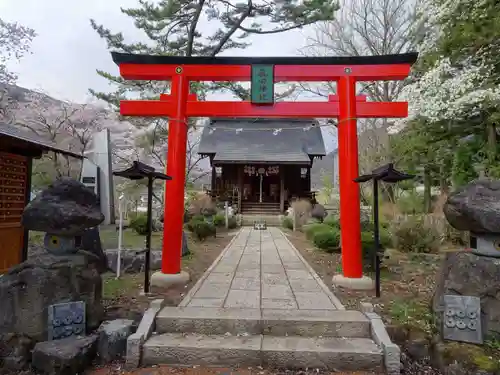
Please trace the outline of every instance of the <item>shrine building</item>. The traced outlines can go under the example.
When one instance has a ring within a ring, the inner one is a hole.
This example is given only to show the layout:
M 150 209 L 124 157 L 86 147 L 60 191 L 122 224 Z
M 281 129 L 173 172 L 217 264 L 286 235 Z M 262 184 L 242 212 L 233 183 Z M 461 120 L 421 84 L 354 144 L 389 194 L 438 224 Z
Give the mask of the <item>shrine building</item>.
M 277 215 L 285 212 L 294 199 L 308 199 L 315 202 L 315 192 L 311 190 L 311 169 L 315 159 L 326 155 L 324 141 L 318 121 L 314 119 L 249 119 L 213 118 L 203 130 L 198 151 L 201 156 L 209 158 L 212 170 L 210 194 L 216 200 L 227 201 L 242 214 L 256 214 Z

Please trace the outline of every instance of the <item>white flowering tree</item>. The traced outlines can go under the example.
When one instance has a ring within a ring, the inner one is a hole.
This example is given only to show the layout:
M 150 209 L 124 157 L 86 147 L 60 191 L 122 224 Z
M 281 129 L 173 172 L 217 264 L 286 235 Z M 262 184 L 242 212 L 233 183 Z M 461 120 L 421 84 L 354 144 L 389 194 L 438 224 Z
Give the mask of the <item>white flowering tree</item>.
M 420 9 L 420 27 L 426 30 L 419 47 L 421 55 L 411 82 L 402 91 L 398 98 L 410 102 L 408 118 L 397 121 L 391 130 L 397 134 L 395 145 L 402 160 L 409 164 L 422 165 L 432 181 L 440 181 L 442 188 L 450 182 L 456 185 L 466 183 L 478 175 L 473 166 L 481 165 L 487 175 L 500 177 L 500 170 L 498 166 L 500 150 L 497 141 L 498 123 L 500 116 L 500 57 L 497 52 L 500 47 L 500 2 L 492 0 L 425 0 Z

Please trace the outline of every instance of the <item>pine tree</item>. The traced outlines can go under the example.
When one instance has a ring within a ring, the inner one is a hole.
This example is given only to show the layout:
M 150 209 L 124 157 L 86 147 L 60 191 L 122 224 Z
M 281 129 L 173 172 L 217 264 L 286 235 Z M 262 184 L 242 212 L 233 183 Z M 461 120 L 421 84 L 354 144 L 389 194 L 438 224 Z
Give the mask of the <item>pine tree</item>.
M 161 0 L 156 3 L 140 0 L 137 8 L 121 9 L 122 13 L 133 19 L 136 27 L 144 32 L 148 39 L 148 42 L 127 43 L 121 32 L 115 33 L 91 19 L 91 25 L 105 42 L 110 50 L 128 53 L 186 56 L 215 56 L 224 51 L 232 49 L 244 49 L 250 45 L 249 36 L 257 34 L 276 34 L 332 19 L 337 8 L 336 1 L 330 0 L 287 0 L 263 1 L 249 0 L 237 3 L 227 0 Z M 89 90 L 94 96 L 107 102 L 116 109 L 120 100 L 127 98 L 158 99 L 160 94 L 168 92 L 169 82 L 165 81 L 127 81 L 110 73 L 98 70 L 97 73 L 116 87 L 115 91 L 106 93 Z M 208 91 L 230 90 L 233 94 L 243 100 L 249 99 L 249 90 L 240 84 L 235 82 L 199 83 L 194 81 L 191 85 L 191 92 L 196 93 L 202 101 Z M 167 120 L 158 118 L 134 118 L 128 120 L 134 123 L 137 127 L 145 129 L 140 138 L 144 140 L 144 132 L 155 135 L 155 145 L 165 145 L 168 134 Z M 294 86 L 277 95 L 277 100 L 292 94 Z M 215 26 L 214 32 L 200 30 L 201 24 Z M 195 119 L 189 119 L 193 124 Z
M 122 33 L 115 33 L 91 19 L 91 25 L 107 43 L 109 49 L 122 52 L 164 55 L 193 56 L 213 56 L 230 49 L 243 49 L 249 46 L 248 37 L 257 34 L 275 34 L 297 29 L 322 21 L 332 20 L 337 7 L 336 2 L 331 0 L 307 0 L 249 1 L 236 3 L 225 0 L 162 0 L 156 3 L 139 0 L 139 8 L 120 9 L 123 13 L 132 18 L 136 27 L 144 32 L 149 39 L 149 43 L 126 43 Z M 156 98 L 167 90 L 164 83 L 124 82 L 121 78 L 99 70 L 99 75 L 118 85 L 117 91 L 113 93 L 101 93 L 90 91 L 97 97 L 115 105 L 129 93 L 139 93 L 141 98 Z M 199 84 L 191 89 L 201 96 L 208 89 L 213 90 L 228 89 L 242 99 L 248 98 L 248 90 L 236 83 L 224 83 L 207 86 Z M 203 21 L 212 25 L 217 24 L 217 29 L 210 34 L 202 34 L 199 28 Z M 263 23 L 271 24 L 269 28 L 264 28 Z

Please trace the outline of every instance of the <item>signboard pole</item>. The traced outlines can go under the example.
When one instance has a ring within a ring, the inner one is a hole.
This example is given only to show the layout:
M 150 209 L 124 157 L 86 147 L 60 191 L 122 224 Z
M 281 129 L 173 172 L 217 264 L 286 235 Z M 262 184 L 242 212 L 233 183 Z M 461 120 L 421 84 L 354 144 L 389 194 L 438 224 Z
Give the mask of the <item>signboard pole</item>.
M 118 240 L 117 261 L 117 279 L 120 278 L 121 266 L 121 252 L 122 248 L 123 230 L 123 206 L 122 206 L 124 198 L 124 197 L 123 193 L 119 198 L 119 227 Z

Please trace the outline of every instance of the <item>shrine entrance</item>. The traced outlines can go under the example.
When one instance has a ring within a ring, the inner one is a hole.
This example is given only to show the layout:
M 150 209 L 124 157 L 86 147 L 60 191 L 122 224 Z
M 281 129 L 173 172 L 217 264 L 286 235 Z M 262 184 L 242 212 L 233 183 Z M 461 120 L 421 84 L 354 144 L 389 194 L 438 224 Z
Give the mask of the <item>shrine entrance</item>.
M 266 58 L 246 57 L 186 57 L 139 55 L 112 52 L 113 61 L 119 65 L 121 77 L 128 80 L 171 80 L 171 95 L 161 95 L 158 101 L 126 100 L 120 102 L 120 113 L 125 116 L 156 116 L 169 118 L 167 174 L 173 178 L 166 186 L 164 231 L 169 234 L 163 236 L 162 274 L 179 274 L 181 269 L 181 248 L 184 208 L 184 194 L 188 117 L 275 118 L 338 118 L 338 138 L 342 264 L 343 277 L 350 279 L 362 278 L 363 272 L 360 231 L 360 205 L 359 188 L 355 180 L 358 176 L 357 118 L 388 118 L 407 117 L 408 104 L 401 102 L 370 102 L 363 96 L 356 96 L 356 82 L 367 81 L 402 80 L 408 76 L 412 65 L 417 59 L 417 53 L 381 56 L 335 57 L 270 57 Z M 317 102 L 274 102 L 274 83 L 287 82 L 319 82 L 332 81 L 337 83 L 337 95 L 331 95 L 327 101 Z M 228 101 L 198 101 L 196 96 L 188 91 L 192 81 L 251 81 L 251 101 L 232 102 Z
M 245 166 L 244 169 L 242 200 L 245 201 L 257 203 L 280 203 L 280 183 L 279 166 L 251 165 L 253 166 Z

